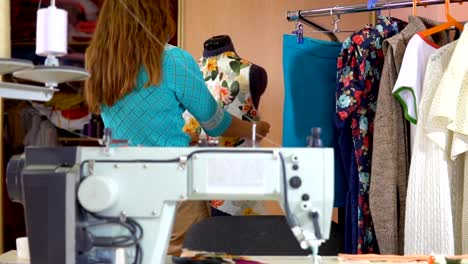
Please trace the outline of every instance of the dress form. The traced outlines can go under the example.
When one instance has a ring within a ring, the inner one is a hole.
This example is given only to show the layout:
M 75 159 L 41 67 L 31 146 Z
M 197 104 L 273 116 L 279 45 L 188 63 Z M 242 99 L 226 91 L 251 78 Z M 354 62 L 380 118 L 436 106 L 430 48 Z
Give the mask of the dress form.
M 261 97 L 265 91 L 267 86 L 268 81 L 267 74 L 265 69 L 255 64 L 251 63 L 249 74 L 249 83 L 252 99 L 254 106 L 258 109 Z M 220 36 L 215 36 L 205 41 L 204 44 L 203 58 L 214 57 L 226 52 L 232 52 L 236 53 L 235 49 L 230 37 L 227 35 L 218 35 Z
M 208 88 L 213 96 L 224 109 L 237 118 L 253 122 L 260 120 L 257 110 L 261 96 L 265 91 L 267 84 L 267 76 L 266 71 L 262 68 L 237 55 L 230 37 L 226 35 L 212 37 L 205 41 L 204 46 L 203 56 L 199 61 L 199 65 Z M 265 203 L 260 201 L 229 201 L 218 200 L 209 202 L 211 206 L 225 213 L 232 215 L 264 215 L 269 213 Z M 238 138 L 218 137 L 220 147 L 251 147 L 251 142 L 250 138 Z M 197 133 L 204 137 L 203 133 L 197 122 L 189 115 L 185 116 L 186 122 L 185 131 L 191 133 Z
M 257 108 L 259 104 L 261 95 L 264 93 L 267 83 L 267 76 L 266 71 L 262 68 L 237 55 L 235 51 L 234 46 L 229 36 L 223 35 L 213 37 L 204 42 L 204 47 L 203 56 L 199 61 L 199 65 L 208 88 L 213 96 L 224 109 L 232 115 L 240 119 L 253 122 L 259 120 Z M 246 138 L 218 137 L 219 146 L 230 147 L 247 147 L 251 146 L 251 142 L 250 138 Z M 185 114 L 186 124 L 183 130 L 188 133 L 195 134 L 199 134 L 202 139 L 207 137 L 203 132 L 197 121 L 188 114 Z

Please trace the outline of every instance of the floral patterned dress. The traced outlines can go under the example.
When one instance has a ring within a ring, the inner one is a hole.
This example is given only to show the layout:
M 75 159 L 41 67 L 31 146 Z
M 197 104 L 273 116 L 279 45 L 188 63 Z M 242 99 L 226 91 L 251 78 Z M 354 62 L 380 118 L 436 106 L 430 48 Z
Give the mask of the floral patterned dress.
M 338 127 L 342 133 L 351 133 L 343 136 L 347 140 L 352 141 L 352 147 L 354 151 L 355 164 L 357 168 L 357 191 L 350 190 L 351 194 L 348 199 L 357 201 L 357 215 L 352 213 L 346 217 L 351 223 L 349 232 L 353 233 L 357 229 L 353 236 L 355 245 L 350 253 L 364 254 L 369 253 L 378 253 L 378 247 L 369 206 L 369 192 L 372 150 L 373 128 L 379 84 L 384 61 L 384 55 L 382 49 L 382 41 L 400 32 L 406 23 L 396 19 L 379 16 L 376 27 L 369 25 L 355 33 L 345 40 L 337 62 L 338 67 L 336 96 Z M 350 125 L 350 129 L 344 129 L 344 125 Z M 350 177 L 356 176 L 355 173 L 350 172 Z M 356 179 L 348 179 L 352 182 Z
M 251 121 L 259 121 L 258 113 L 253 103 L 250 90 L 249 72 L 252 64 L 248 61 L 239 57 L 235 52 L 229 51 L 212 57 L 204 58 L 199 59 L 199 65 L 208 88 L 213 96 L 224 109 L 231 114 L 240 119 Z M 227 201 L 217 200 L 210 202 L 210 205 L 223 212 L 232 215 L 257 215 L 267 213 L 261 201 Z M 218 137 L 219 146 L 228 147 L 247 147 L 252 145 L 251 138 L 228 137 Z M 195 133 L 203 137 L 210 138 L 203 131 L 201 127 L 193 116 L 186 112 L 184 116 L 186 123 L 183 130 L 188 133 Z

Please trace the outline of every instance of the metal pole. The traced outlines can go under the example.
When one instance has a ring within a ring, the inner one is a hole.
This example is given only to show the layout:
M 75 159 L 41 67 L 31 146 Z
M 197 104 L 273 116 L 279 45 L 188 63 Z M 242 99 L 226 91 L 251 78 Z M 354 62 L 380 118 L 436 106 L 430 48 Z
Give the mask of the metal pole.
M 351 14 L 351 13 L 368 12 L 381 10 L 396 9 L 411 7 L 413 6 L 413 1 L 397 1 L 393 2 L 378 2 L 375 6 L 371 8 L 367 8 L 367 5 L 365 4 L 346 6 L 339 6 L 327 8 L 315 9 L 307 10 L 287 11 L 287 21 L 295 21 L 299 19 L 299 16 L 306 17 L 313 17 L 330 16 L 331 12 L 336 15 Z M 420 4 L 418 4 L 422 6 L 443 4 L 446 2 L 443 0 L 422 0 Z M 451 2 L 454 3 L 467 2 L 468 0 L 459 0 Z

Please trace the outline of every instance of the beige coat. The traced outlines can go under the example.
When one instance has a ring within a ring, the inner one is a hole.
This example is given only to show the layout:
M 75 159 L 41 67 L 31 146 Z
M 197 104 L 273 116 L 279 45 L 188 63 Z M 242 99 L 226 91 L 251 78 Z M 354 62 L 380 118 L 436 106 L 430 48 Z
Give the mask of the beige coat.
M 407 184 L 409 171 L 410 155 L 409 126 L 403 115 L 402 107 L 391 94 L 399 73 L 407 43 L 416 33 L 435 26 L 437 22 L 418 17 L 410 17 L 408 25 L 399 34 L 383 41 L 383 50 L 385 58 L 379 90 L 374 128 L 373 148 L 370 189 L 369 193 L 370 207 L 378 243 L 381 254 L 404 254 L 404 226 Z M 434 41 L 441 46 L 449 42 L 445 34 L 434 35 Z

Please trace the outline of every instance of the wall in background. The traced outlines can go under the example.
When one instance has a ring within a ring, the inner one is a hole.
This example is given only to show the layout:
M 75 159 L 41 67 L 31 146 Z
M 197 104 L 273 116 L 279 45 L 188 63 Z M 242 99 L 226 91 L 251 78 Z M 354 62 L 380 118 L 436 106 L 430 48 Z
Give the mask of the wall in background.
M 10 34 L 11 30 L 10 17 L 10 2 L 6 1 L 0 0 L 0 58 L 10 58 L 11 54 L 11 45 Z M 4 213 L 3 208 L 3 204 L 5 185 L 5 181 L 0 182 L 0 253 L 3 253 L 4 249 L 3 232 L 4 221 L 3 220 Z M 3 128 L 3 100 L 4 99 L 0 98 L 0 124 Z M 3 179 L 3 154 L 4 153 L 0 152 L 0 179 Z M 3 139 L 3 131 L 0 127 L 0 139 Z M 3 147 L 3 140 L 0 140 L 0 151 Z M 0 75 L 0 81 L 3 79 Z
M 203 42 L 212 36 L 224 34 L 230 35 L 239 55 L 266 69 L 269 78 L 267 90 L 261 100 L 259 112 L 263 119 L 269 121 L 272 127 L 269 139 L 273 142 L 262 142 L 269 146 L 277 144 L 281 144 L 282 134 L 283 88 L 282 57 L 282 34 L 290 33 L 294 28 L 294 24 L 286 21 L 286 10 L 300 10 L 333 6 L 338 4 L 343 5 L 362 3 L 362 0 L 316 0 L 312 1 L 300 0 L 291 1 L 287 0 L 240 0 L 236 1 L 224 0 L 186 0 L 183 5 L 183 40 L 182 47 L 187 50 L 197 59 L 202 55 Z M 340 25 L 342 30 L 346 29 L 357 30 L 370 21 L 370 13 L 359 14 L 343 16 Z M 313 20 L 324 26 L 331 29 L 332 20 L 329 16 Z M 305 35 L 316 38 L 327 39 L 324 34 L 310 32 Z M 339 37 L 345 38 L 349 33 L 339 35 Z M 311 28 L 305 27 L 305 31 L 311 31 Z
M 445 10 L 444 5 L 433 5 L 435 6 L 421 7 L 417 7 L 417 15 L 419 16 L 431 18 L 441 22 L 445 21 Z M 460 4 L 456 3 L 451 5 L 451 13 L 453 17 L 461 21 L 468 21 L 468 3 Z M 407 21 L 408 16 L 412 16 L 412 8 L 407 8 L 405 9 L 401 9 L 392 11 L 391 15 L 402 19 Z

